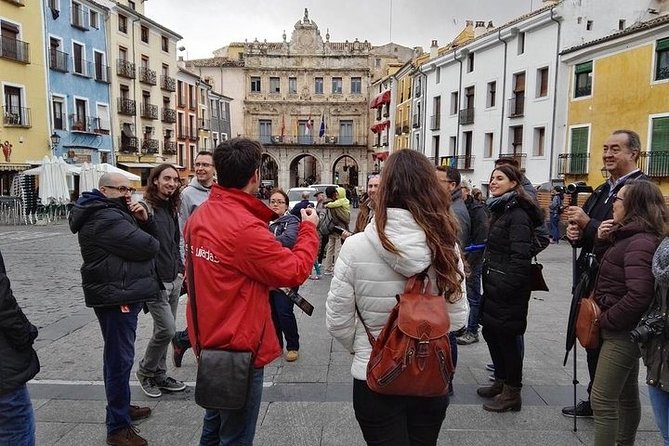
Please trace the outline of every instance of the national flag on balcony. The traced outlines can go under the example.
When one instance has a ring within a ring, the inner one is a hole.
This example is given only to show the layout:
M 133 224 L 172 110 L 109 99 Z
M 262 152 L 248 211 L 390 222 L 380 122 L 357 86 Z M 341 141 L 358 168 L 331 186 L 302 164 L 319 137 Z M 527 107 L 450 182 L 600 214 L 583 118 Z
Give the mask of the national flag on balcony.
M 319 137 L 323 137 L 325 135 L 326 127 L 324 119 L 324 113 L 322 113 L 321 118 L 319 133 Z
M 311 130 L 313 126 L 313 122 L 311 117 L 310 115 L 307 121 L 306 120 L 305 129 L 305 136 L 307 136 L 311 135 Z

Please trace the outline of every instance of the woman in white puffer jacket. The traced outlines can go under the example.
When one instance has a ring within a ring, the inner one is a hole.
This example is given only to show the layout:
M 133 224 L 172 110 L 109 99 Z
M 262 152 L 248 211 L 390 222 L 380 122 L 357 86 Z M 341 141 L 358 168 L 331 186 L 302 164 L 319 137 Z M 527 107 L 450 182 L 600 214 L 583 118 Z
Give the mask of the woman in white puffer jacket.
M 452 332 L 460 329 L 467 323 L 468 313 L 464 268 L 457 242 L 457 223 L 449 211 L 450 195 L 444 192 L 434 173 L 434 168 L 425 156 L 414 151 L 402 150 L 391 155 L 386 162 L 377 196 L 374 219 L 362 232 L 349 237 L 343 245 L 335 266 L 334 274 L 326 304 L 326 323 L 330 334 L 354 355 L 351 371 L 354 379 L 353 402 L 356 416 L 367 444 L 401 446 L 415 444 L 435 444 L 449 401 L 447 396 L 431 398 L 381 395 L 370 390 L 366 383 L 366 370 L 372 348 L 362 323 L 356 315 L 356 304 L 373 336 L 378 336 L 397 301 L 395 295 L 403 293 L 407 278 L 428 269 L 434 293 L 445 294 L 444 302 L 449 312 Z

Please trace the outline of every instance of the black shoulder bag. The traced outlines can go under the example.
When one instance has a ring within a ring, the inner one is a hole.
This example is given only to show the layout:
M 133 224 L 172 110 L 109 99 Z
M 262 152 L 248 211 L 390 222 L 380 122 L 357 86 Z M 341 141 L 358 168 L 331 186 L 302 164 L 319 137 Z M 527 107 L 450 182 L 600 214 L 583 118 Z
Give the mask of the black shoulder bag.
M 239 410 L 245 406 L 253 372 L 253 353 L 249 351 L 236 351 L 217 349 L 200 349 L 196 296 L 194 279 L 190 236 L 186 243 L 187 265 L 188 298 L 191 308 L 192 320 L 195 336 L 194 345 L 199 353 L 195 393 L 195 402 L 203 408 L 213 410 Z

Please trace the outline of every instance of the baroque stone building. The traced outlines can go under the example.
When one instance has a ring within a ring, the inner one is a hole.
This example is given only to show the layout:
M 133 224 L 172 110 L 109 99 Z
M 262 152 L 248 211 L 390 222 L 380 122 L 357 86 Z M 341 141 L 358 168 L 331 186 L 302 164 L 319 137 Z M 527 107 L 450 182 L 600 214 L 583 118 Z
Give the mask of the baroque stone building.
M 411 49 L 392 44 L 393 51 L 382 51 L 384 57 L 367 41 L 332 42 L 328 30 L 324 38 L 305 8 L 304 17 L 296 23 L 289 40 L 284 31 L 282 42 L 254 42 L 234 43 L 216 51 L 213 59 L 188 61 L 187 67 L 215 85 L 215 89 L 232 98 L 237 104 L 230 111 L 240 111 L 242 115 L 231 119 L 242 123 L 239 134 L 260 140 L 265 147 L 262 170 L 264 183 L 286 188 L 315 183 L 334 183 L 357 186 L 365 184 L 367 175 L 372 165 L 369 114 L 370 85 L 379 61 L 409 59 L 412 53 Z M 239 87 L 232 90 L 225 85 Z

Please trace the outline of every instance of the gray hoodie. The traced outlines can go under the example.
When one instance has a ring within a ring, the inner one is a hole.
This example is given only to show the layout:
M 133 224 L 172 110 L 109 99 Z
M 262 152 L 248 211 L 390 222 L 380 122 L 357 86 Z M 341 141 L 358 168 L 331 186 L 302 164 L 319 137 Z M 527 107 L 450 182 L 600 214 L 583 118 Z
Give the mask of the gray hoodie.
M 180 250 L 182 259 L 184 259 L 183 229 L 189 216 L 194 212 L 196 208 L 204 202 L 208 197 L 211 187 L 207 188 L 199 183 L 196 177 L 193 177 L 189 184 L 181 193 L 181 202 L 178 216 L 179 230 L 181 237 Z

